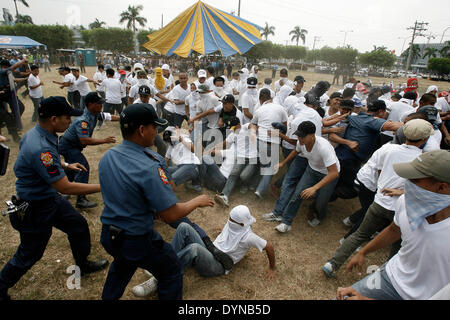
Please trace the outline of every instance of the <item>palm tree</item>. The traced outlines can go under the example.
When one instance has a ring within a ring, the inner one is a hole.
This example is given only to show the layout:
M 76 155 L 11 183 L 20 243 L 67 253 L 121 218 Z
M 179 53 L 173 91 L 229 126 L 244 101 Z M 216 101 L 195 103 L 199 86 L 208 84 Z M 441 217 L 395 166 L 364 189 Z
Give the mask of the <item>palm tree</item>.
M 102 26 L 107 24 L 106 23 L 102 21 L 99 21 L 97 17 L 94 22 L 90 24 L 89 23 L 89 28 L 91 29 L 100 28 L 104 27 Z
M 28 15 L 18 15 L 15 22 L 16 24 L 20 23 L 25 24 L 34 24 L 31 17 Z
M 383 46 L 377 47 L 376 45 L 372 46 L 374 47 L 374 51 L 387 51 L 387 47 Z
M 267 22 L 266 23 L 265 27 L 261 30 L 261 36 L 262 36 L 267 40 L 269 35 L 275 35 L 274 30 L 275 32 L 275 27 L 273 26 L 269 26 Z
M 143 6 L 141 5 L 133 6 L 129 5 L 128 9 L 120 14 L 120 19 L 119 23 L 122 23 L 127 22 L 127 28 L 132 30 L 134 33 L 137 31 L 136 24 L 137 23 L 142 27 L 144 27 L 147 22 L 147 19 L 143 17 L 139 16 L 141 10 L 143 10 Z
M 425 59 L 428 57 L 431 58 L 436 58 L 439 51 L 439 50 L 435 48 L 428 47 L 424 49 L 425 52 L 422 58 Z
M 413 46 L 411 61 L 416 61 L 421 56 L 420 51 L 421 51 L 419 45 L 415 44 Z M 411 46 L 407 48 L 401 55 L 404 59 L 406 63 L 406 61 L 408 57 Z
M 18 11 L 17 2 L 18 1 L 24 5 L 25 7 L 29 7 L 29 5 L 26 0 L 14 0 L 15 7 L 16 11 L 16 17 L 20 16 L 19 15 Z
M 301 38 L 303 42 L 303 44 L 305 44 L 306 38 L 306 36 L 308 32 L 306 29 L 302 29 L 298 26 L 296 26 L 289 34 L 289 35 L 293 35 L 291 41 L 294 41 L 295 40 L 298 47 L 299 41 Z
M 127 22 L 127 27 L 128 29 L 132 29 L 134 36 L 135 50 L 135 54 L 137 54 L 138 50 L 138 44 L 136 34 L 137 30 L 136 25 L 137 22 L 140 26 L 144 27 L 147 22 L 147 19 L 143 17 L 139 16 L 141 10 L 143 10 L 143 6 L 141 5 L 133 6 L 129 5 L 127 11 L 122 12 L 120 15 L 120 19 L 119 23 L 122 23 Z
M 450 41 L 446 41 L 445 45 L 439 52 L 441 56 L 445 58 L 446 57 L 450 57 Z

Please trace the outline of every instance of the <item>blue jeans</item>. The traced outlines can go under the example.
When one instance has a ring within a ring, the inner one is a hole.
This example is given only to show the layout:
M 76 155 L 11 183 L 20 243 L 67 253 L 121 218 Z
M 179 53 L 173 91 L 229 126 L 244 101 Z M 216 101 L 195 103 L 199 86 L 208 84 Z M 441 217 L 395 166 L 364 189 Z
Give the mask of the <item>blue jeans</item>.
M 86 106 L 85 102 L 86 96 L 81 96 L 80 101 L 80 108 L 84 110 Z
M 262 196 L 263 196 L 269 187 L 271 181 L 273 177 L 273 174 L 270 174 L 271 169 L 279 162 L 279 145 L 277 144 L 272 145 L 272 143 L 267 142 L 258 140 L 258 151 L 260 162 L 261 173 L 262 177 L 260 181 L 256 191 Z M 278 158 L 277 155 L 273 154 L 272 147 L 275 147 L 275 152 L 278 151 Z
M 303 157 L 297 156 L 292 162 L 286 175 L 283 181 L 282 188 L 280 194 L 280 198 L 276 201 L 275 208 L 273 212 L 276 215 L 281 217 L 292 196 L 308 165 L 307 159 Z
M 325 177 L 326 175 L 314 170 L 308 165 L 302 177 L 284 210 L 282 218 L 282 223 L 289 225 L 291 225 L 298 212 L 303 199 L 300 196 L 303 191 L 315 185 Z M 325 218 L 329 201 L 334 190 L 337 180 L 337 179 L 319 190 L 316 195 L 315 208 L 317 212 L 317 219 L 322 220 Z
M 44 98 L 45 97 L 35 98 L 30 97 L 33 103 L 34 109 L 32 117 L 32 122 L 36 122 L 38 118 L 38 109 L 41 102 Z
M 209 250 L 207 250 L 202 240 L 196 231 L 187 223 L 181 223 L 178 227 L 172 240 L 171 245 L 176 253 L 184 268 L 193 267 L 202 277 L 214 277 L 222 275 L 226 272 L 225 271 L 221 263 L 217 261 Z
M 220 169 L 211 156 L 205 155 L 202 159 L 202 163 L 199 167 L 199 172 L 200 178 L 202 185 L 211 190 L 215 192 L 221 191 L 224 187 L 228 179 L 224 177 L 220 170 Z
M 361 294 L 366 297 L 377 300 L 404 300 L 397 292 L 393 286 L 391 281 L 386 271 L 386 264 L 374 273 L 369 275 L 351 286 Z
M 169 172 L 176 186 L 178 186 L 192 180 L 192 182 L 193 186 L 200 186 L 201 184 L 199 177 L 199 172 L 196 164 L 184 164 L 182 165 L 169 167 Z
M 239 179 L 245 184 L 249 182 L 251 178 L 254 174 L 258 166 L 255 159 L 240 158 L 234 166 L 232 171 L 224 187 L 222 192 L 225 196 L 229 197 L 234 189 L 235 185 Z

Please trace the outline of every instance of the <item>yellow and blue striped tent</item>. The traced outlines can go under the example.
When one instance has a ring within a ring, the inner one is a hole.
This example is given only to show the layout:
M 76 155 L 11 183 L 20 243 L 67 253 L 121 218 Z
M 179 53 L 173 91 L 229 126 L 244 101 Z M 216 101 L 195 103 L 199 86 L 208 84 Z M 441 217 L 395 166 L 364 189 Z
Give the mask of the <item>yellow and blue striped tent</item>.
M 147 49 L 156 53 L 168 56 L 175 54 L 181 57 L 188 57 L 193 50 L 203 55 L 209 54 L 220 51 L 221 55 L 226 57 L 236 54 L 243 54 L 249 50 L 255 45 L 261 42 L 260 27 L 250 22 L 210 6 L 200 1 L 197 2 L 178 16 L 165 27 L 147 36 L 150 40 L 142 46 Z

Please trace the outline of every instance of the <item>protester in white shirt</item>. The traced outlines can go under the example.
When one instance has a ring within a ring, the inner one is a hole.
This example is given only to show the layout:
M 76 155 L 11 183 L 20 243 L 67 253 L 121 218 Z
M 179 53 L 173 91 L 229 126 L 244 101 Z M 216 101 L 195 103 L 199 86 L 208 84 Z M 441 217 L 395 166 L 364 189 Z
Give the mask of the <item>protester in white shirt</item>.
M 79 92 L 81 97 L 80 102 L 80 106 L 83 110 L 86 106 L 85 101 L 86 96 L 91 92 L 91 87 L 90 89 L 89 83 L 92 83 L 99 84 L 94 81 L 96 80 L 89 79 L 86 77 L 82 75 L 80 75 L 80 72 L 78 68 L 72 68 L 72 72 L 75 78 L 74 84 Z
M 249 77 L 249 70 L 246 68 L 243 68 L 237 72 L 240 74 L 240 81 L 239 86 L 237 91 L 239 92 L 240 98 L 238 99 L 242 100 L 241 99 L 243 95 L 246 91 L 248 87 L 247 80 Z M 239 106 L 241 106 L 241 101 L 239 101 L 238 107 Z
M 192 185 L 186 184 L 187 187 L 198 192 L 202 191 L 200 178 L 199 177 L 199 172 L 197 166 L 200 165 L 200 161 L 194 153 L 194 145 L 187 135 L 181 133 L 180 129 L 177 129 L 173 127 L 168 127 L 163 134 L 163 139 L 169 146 L 165 157 L 169 168 L 169 172 L 176 186 L 177 186 L 187 183 L 188 181 L 192 181 Z M 171 166 L 170 160 L 172 164 Z
M 121 91 L 123 86 L 119 80 L 114 78 L 114 73 L 115 73 L 113 69 L 107 69 L 106 72 L 107 78 L 101 82 L 100 88 L 105 91 L 106 101 L 104 105 L 104 111 L 113 115 L 116 111 L 119 116 L 122 111 L 122 95 Z
M 332 195 L 339 176 L 340 165 L 333 147 L 326 139 L 316 135 L 316 126 L 310 121 L 304 121 L 299 125 L 295 134 L 298 138 L 296 149 L 282 162 L 278 165 L 281 168 L 293 159 L 300 155 L 306 159 L 308 163 L 304 172 L 297 177 L 296 181 L 298 181 L 284 197 L 278 199 L 274 209 L 271 213 L 263 215 L 263 218 L 268 221 L 275 221 L 282 222 L 275 229 L 282 234 L 290 231 L 292 223 L 295 218 L 303 200 L 310 199 L 316 195 L 314 208 L 317 213 L 308 213 L 308 223 L 313 227 L 317 227 L 326 216 L 328 203 Z
M 180 84 L 175 86 L 171 92 L 170 97 L 171 101 L 166 104 L 164 108 L 166 116 L 170 126 L 181 128 L 184 120 L 188 120 L 186 115 L 185 104 L 186 99 L 191 92 L 188 83 L 188 77 L 186 73 L 180 73 L 179 78 Z
M 66 67 L 61 67 L 57 69 L 59 73 L 62 77 L 62 82 L 53 81 L 53 83 L 60 85 L 61 90 L 62 89 L 67 88 L 68 93 L 67 96 L 68 103 L 75 107 L 77 107 L 76 102 L 74 98 L 76 87 L 74 84 L 75 80 L 75 78 L 71 72 L 70 68 Z
M 231 91 L 235 98 L 236 104 L 234 105 L 239 106 L 240 94 L 239 90 L 240 84 L 240 77 L 238 72 L 234 72 L 232 76 L 234 78 L 230 81 L 229 86 L 229 87 Z
M 404 132 L 407 139 L 406 144 L 400 145 L 386 144 L 380 149 L 380 153 L 385 153 L 385 157 L 378 157 L 378 161 L 375 165 L 376 170 L 381 171 L 377 183 L 377 192 L 374 199 L 374 203 L 370 206 L 362 223 L 359 227 L 357 231 L 347 238 L 337 250 L 332 258 L 328 260 L 327 264 L 323 267 L 323 271 L 331 278 L 334 274 L 359 246 L 370 239 L 373 234 L 382 230 L 391 223 L 394 216 L 395 204 L 400 195 L 404 193 L 405 180 L 397 175 L 393 168 L 395 164 L 413 160 L 422 154 L 422 147 L 433 133 L 433 127 L 427 121 L 420 119 L 416 119 L 408 122 L 404 127 Z M 395 247 L 391 253 L 391 257 L 395 254 L 399 247 Z
M 201 166 L 200 164 L 199 170 L 200 178 L 203 186 L 215 192 L 220 192 L 224 187 L 232 171 L 236 161 L 236 156 L 235 145 L 233 144 L 227 149 L 223 150 L 219 150 L 213 149 L 211 155 L 207 155 L 203 156 Z
M 105 98 L 105 94 L 104 91 L 100 91 L 103 89 L 100 89 L 100 85 L 103 80 L 106 79 L 106 73 L 104 69 L 104 66 L 100 64 L 100 65 L 97 66 L 97 70 L 94 75 L 93 78 L 94 81 L 98 83 L 99 84 L 95 84 L 96 91 L 97 91 L 102 98 Z
M 253 77 L 247 78 L 247 90 L 241 97 L 240 104 L 242 107 L 242 111 L 244 115 L 244 120 L 243 125 L 251 122 L 254 113 L 259 102 L 259 99 L 257 87 L 257 79 Z
M 338 299 L 345 299 L 344 296 L 365 299 L 390 300 L 425 300 L 431 298 L 450 283 L 450 252 L 447 247 L 450 240 L 450 172 L 448 168 L 450 164 L 450 153 L 442 150 L 422 154 L 411 162 L 395 164 L 393 169 L 398 176 L 405 180 L 405 194 L 399 198 L 395 206 L 395 215 L 392 223 L 360 251 L 349 263 L 347 267 L 349 271 L 356 267 L 361 271 L 367 255 L 401 240 L 402 246 L 398 253 L 375 273 L 354 284 L 351 288 L 338 289 Z
M 167 80 L 167 84 L 168 88 L 173 89 L 175 85 L 175 82 L 172 74 L 171 73 L 170 67 L 168 64 L 164 64 L 161 68 L 162 69 L 164 78 L 168 79 Z
M 276 81 L 274 85 L 275 93 L 279 93 L 277 92 L 280 91 L 281 87 L 285 86 L 283 85 L 287 85 L 292 88 L 294 87 L 294 86 L 293 82 L 288 78 L 288 70 L 284 68 L 280 70 L 280 79 L 277 81 Z
M 226 95 L 231 93 L 230 91 L 229 93 L 227 88 L 225 88 L 225 78 L 221 77 L 215 77 L 213 81 L 213 91 L 216 96 L 220 99 L 221 99 Z
M 252 66 L 249 76 L 250 77 L 256 78 L 258 80 L 259 67 L 256 65 L 254 66 Z
M 285 108 L 272 102 L 270 90 L 264 88 L 260 93 L 259 99 L 261 107 L 257 109 L 253 116 L 250 127 L 252 144 L 257 140 L 259 148 L 259 155 L 261 166 L 261 172 L 262 178 L 255 192 L 256 196 L 261 199 L 269 187 L 272 177 L 277 171 L 275 167 L 279 160 L 280 138 L 272 133 L 273 130 L 272 123 L 280 123 L 287 127 L 288 116 Z
M 39 67 L 35 65 L 31 65 L 33 66 L 30 66 L 31 73 L 28 78 L 27 83 L 29 90 L 29 95 L 33 103 L 34 109 L 32 117 L 32 122 L 36 122 L 38 118 L 38 109 L 40 105 L 40 102 L 44 99 L 43 95 L 42 86 L 45 84 L 40 80 L 39 75 Z
M 147 77 L 147 73 L 146 72 L 141 70 L 142 71 L 137 71 L 135 84 L 130 88 L 128 95 L 128 104 L 130 104 L 135 100 L 137 99 L 139 95 L 138 92 L 140 87 L 142 86 L 146 86 L 150 88 L 152 92 L 151 93 L 152 97 L 156 96 L 155 95 L 155 89 L 152 85 L 150 81 Z

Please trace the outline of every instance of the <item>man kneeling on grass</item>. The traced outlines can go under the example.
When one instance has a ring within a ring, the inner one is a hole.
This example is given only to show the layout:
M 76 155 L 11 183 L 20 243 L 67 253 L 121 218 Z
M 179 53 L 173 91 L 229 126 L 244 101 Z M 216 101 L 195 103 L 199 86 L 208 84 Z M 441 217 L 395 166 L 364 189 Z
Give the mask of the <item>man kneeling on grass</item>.
M 244 206 L 238 206 L 231 210 L 229 219 L 222 231 L 213 244 L 221 251 L 228 255 L 232 260 L 235 265 L 244 258 L 249 249 L 256 248 L 261 252 L 265 249 L 269 262 L 269 268 L 266 273 L 268 279 L 274 279 L 276 275 L 275 256 L 273 245 L 269 242 L 261 238 L 252 231 L 251 226 L 256 220 L 251 214 L 248 207 Z M 224 275 L 230 273 L 224 267 L 205 246 L 204 243 L 198 234 L 189 224 L 181 223 L 178 227 L 171 243 L 172 246 L 185 269 L 192 266 L 202 277 L 215 277 Z M 141 292 L 138 287 L 153 288 L 150 290 L 144 290 L 150 294 L 155 292 L 157 287 L 157 281 L 155 277 L 151 276 L 149 280 L 133 288 L 133 292 Z

